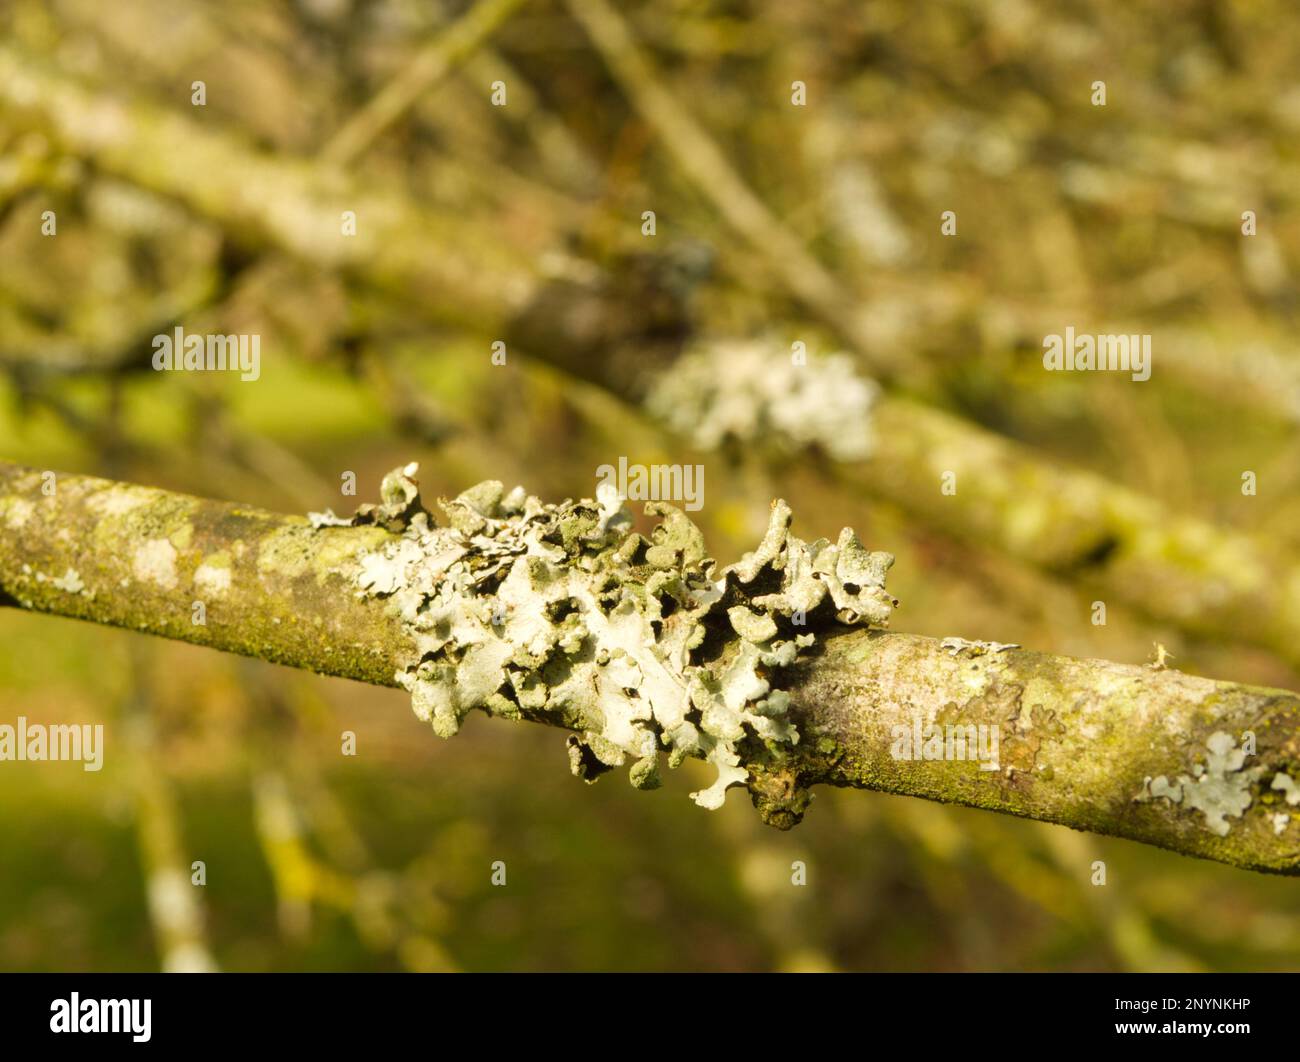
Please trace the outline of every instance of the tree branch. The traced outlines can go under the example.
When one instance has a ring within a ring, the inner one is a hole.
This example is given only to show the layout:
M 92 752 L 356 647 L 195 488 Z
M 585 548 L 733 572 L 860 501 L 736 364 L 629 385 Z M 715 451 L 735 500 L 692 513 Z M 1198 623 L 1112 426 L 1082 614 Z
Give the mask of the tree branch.
M 1288 817 L 1300 760 L 1300 697 L 1292 693 L 1196 678 L 1182 673 L 872 630 L 816 630 L 817 636 L 813 651 L 786 670 L 783 682 L 800 739 L 793 746 L 747 738 L 748 789 L 767 820 L 780 827 L 796 823 L 808 801 L 807 786 L 818 783 L 879 790 L 987 809 L 1131 839 L 1245 868 L 1300 873 L 1299 825 Z M 25 608 L 145 632 L 388 687 L 422 654 L 393 599 L 357 592 L 365 559 L 404 539 L 382 525 L 314 528 L 308 519 L 85 476 L 49 475 L 0 463 L 0 595 Z M 597 719 L 540 710 L 523 713 L 527 718 L 581 732 L 604 725 Z M 952 727 L 985 729 L 965 760 L 950 757 Z M 195 623 L 195 602 L 204 602 L 205 623 Z

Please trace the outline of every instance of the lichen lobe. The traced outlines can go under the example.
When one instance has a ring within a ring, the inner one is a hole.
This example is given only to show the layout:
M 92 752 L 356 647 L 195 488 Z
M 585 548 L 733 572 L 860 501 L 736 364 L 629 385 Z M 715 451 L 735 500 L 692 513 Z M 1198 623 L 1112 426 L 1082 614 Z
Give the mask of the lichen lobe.
M 751 783 L 750 765 L 800 741 L 781 676 L 831 624 L 885 626 L 897 602 L 884 588 L 892 555 L 866 550 L 849 528 L 832 544 L 823 538 L 809 544 L 790 534 L 791 510 L 775 501 L 762 543 L 737 564 L 721 568 L 706 554 L 702 533 L 683 512 L 665 503 L 647 504 L 646 513 L 661 518 L 648 538 L 636 532 L 616 490 L 602 485 L 596 498 L 552 504 L 489 480 L 438 504 L 447 523 L 438 527 L 419 501 L 412 464 L 385 477 L 383 502 L 339 523 L 383 523 L 401 535 L 360 559 L 357 593 L 387 600 L 397 612 L 414 648 L 412 663 L 395 677 L 412 695 L 413 710 L 442 736 L 454 735 L 471 709 L 511 718 L 543 719 L 577 731 L 567 740 L 571 770 L 586 781 L 631 760 L 630 781 L 641 789 L 659 785 L 659 754 L 666 751 L 670 768 L 690 757 L 704 758 L 718 770 L 715 783 L 691 796 L 703 808 L 720 808 L 729 787 Z
M 1219 836 L 1227 836 L 1230 830 L 1229 818 L 1240 819 L 1253 802 L 1252 786 L 1266 770 L 1263 766 L 1245 767 L 1247 753 L 1245 749 L 1236 747 L 1236 740 L 1229 734 L 1217 730 L 1206 742 L 1205 764 L 1194 763 L 1191 775 L 1181 774 L 1172 782 L 1164 775 L 1146 779 L 1142 791 L 1137 798 L 1140 803 L 1161 798 L 1201 812 L 1207 829 Z

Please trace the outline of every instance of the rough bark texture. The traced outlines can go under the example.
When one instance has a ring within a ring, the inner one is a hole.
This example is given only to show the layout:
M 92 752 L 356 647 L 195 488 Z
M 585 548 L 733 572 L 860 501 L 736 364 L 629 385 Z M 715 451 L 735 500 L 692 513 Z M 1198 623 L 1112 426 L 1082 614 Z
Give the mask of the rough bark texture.
M 382 609 L 353 606 L 356 556 L 389 537 L 382 528 L 336 528 L 321 534 L 302 516 L 283 516 L 248 507 L 90 477 L 56 474 L 51 496 L 42 492 L 49 480 L 37 471 L 0 463 L 0 593 L 27 608 L 140 631 L 370 683 L 392 685 L 401 632 Z M 195 623 L 195 602 L 202 602 L 204 623 Z
M 1290 822 L 1279 834 L 1273 816 L 1290 810 L 1271 780 L 1300 762 L 1300 697 L 1293 693 L 1096 660 L 1083 660 L 1018 649 L 976 656 L 944 650 L 934 639 L 896 633 L 870 632 L 828 640 L 823 656 L 803 668 L 795 699 L 805 732 L 800 768 L 808 780 L 887 791 L 998 811 L 1134 840 L 1243 867 L 1295 874 L 1300 866 L 1300 825 Z M 1246 731 L 1255 734 L 1257 756 L 1246 756 L 1242 771 L 1256 770 L 1249 809 L 1220 835 L 1208 828 L 1204 814 L 1163 798 L 1143 799 L 1148 779 L 1195 774 L 1195 766 L 1213 759 L 1207 744 L 1215 733 L 1227 734 L 1239 745 Z M 917 714 L 940 724 L 1000 726 L 999 771 L 983 771 L 974 763 L 894 759 L 890 752 L 896 728 L 912 725 Z
M 1293 777 L 1300 777 L 1300 699 L 1295 694 L 1104 662 L 1071 659 L 1015 649 L 954 645 L 903 634 L 861 630 L 819 638 L 819 651 L 791 675 L 792 716 L 803 736 L 794 751 L 756 746 L 748 763 L 754 801 L 772 824 L 789 827 L 802 815 L 812 783 L 873 789 L 968 805 L 1128 838 L 1247 868 L 1300 873 L 1300 822 L 1287 819 Z M 306 519 L 89 477 L 58 474 L 48 495 L 49 474 L 0 463 L 0 597 L 21 607 L 133 629 L 374 684 L 395 685 L 396 671 L 411 664 L 411 648 L 390 604 L 355 591 L 360 559 L 394 537 L 380 526 L 313 528 Z M 970 759 L 896 759 L 899 736 L 929 726 L 998 726 L 997 770 Z M 204 602 L 206 623 L 194 623 L 194 602 Z M 1254 740 L 1255 753 L 1238 757 L 1236 746 Z

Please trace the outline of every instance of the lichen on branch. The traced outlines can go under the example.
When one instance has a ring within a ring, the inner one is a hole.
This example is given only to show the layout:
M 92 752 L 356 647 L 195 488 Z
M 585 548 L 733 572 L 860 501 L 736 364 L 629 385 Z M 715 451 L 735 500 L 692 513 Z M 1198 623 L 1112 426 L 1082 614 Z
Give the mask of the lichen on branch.
M 829 626 L 886 625 L 897 602 L 884 587 L 892 555 L 867 550 L 847 527 L 834 544 L 823 538 L 809 544 L 790 534 L 791 510 L 782 500 L 773 503 L 768 530 L 756 549 L 735 564 L 721 568 L 706 554 L 702 533 L 681 510 L 662 502 L 648 503 L 646 513 L 660 518 L 648 537 L 639 534 L 616 489 L 602 485 L 596 498 L 552 504 L 489 480 L 438 504 L 447 523 L 437 526 L 420 502 L 413 463 L 386 476 L 379 506 L 363 506 L 351 520 L 313 513 L 318 527 L 379 523 L 401 534 L 360 558 L 357 593 L 390 601 L 415 648 L 415 660 L 395 677 L 412 695 L 413 710 L 441 736 L 452 736 L 471 709 L 509 718 L 540 718 L 572 728 L 569 759 L 574 773 L 588 781 L 631 760 L 630 782 L 641 789 L 658 786 L 661 750 L 674 768 L 689 756 L 701 757 L 718 769 L 715 783 L 691 797 L 704 808 L 719 808 L 729 787 L 747 783 L 752 756 L 800 741 L 780 678 Z
M 551 506 L 488 483 L 442 505 L 450 528 L 437 528 L 421 503 L 410 465 L 386 477 L 381 501 L 344 520 L 327 513 L 306 518 L 87 476 L 34 470 L 0 461 L 0 604 L 120 627 L 382 686 L 420 686 L 422 669 L 450 665 L 442 685 L 455 723 L 476 706 L 571 730 L 569 758 L 576 773 L 590 780 L 621 756 L 638 784 L 653 784 L 658 762 L 639 741 L 680 757 L 661 719 L 685 718 L 699 735 L 699 756 L 732 746 L 763 820 L 782 829 L 798 823 L 815 785 L 861 788 L 954 803 L 1126 838 L 1245 868 L 1299 875 L 1300 694 L 1101 660 L 1080 660 L 989 642 L 931 638 L 876 629 L 894 605 L 883 585 L 888 556 L 865 552 L 847 532 L 836 545 L 803 543 L 789 535 L 789 510 L 778 502 L 764 542 L 736 566 L 717 569 L 683 514 L 655 508 L 661 526 L 642 539 L 613 498 Z M 895 737 L 918 724 L 999 727 L 998 770 L 973 761 L 895 757 Z M 458 664 L 493 639 L 511 647 L 481 705 L 462 696 Z M 480 642 L 461 644 L 434 611 L 451 603 Z M 528 637 L 527 617 L 504 608 L 517 585 L 535 612 L 537 641 Z M 629 632 L 654 635 L 650 643 L 604 646 Z M 664 673 L 677 693 L 660 707 L 656 683 Z M 605 734 L 620 723 L 635 741 L 620 746 Z M 448 561 L 427 548 L 439 540 L 461 556 Z M 454 574 L 465 590 L 459 603 L 443 584 Z M 191 620 L 194 601 L 206 600 L 206 623 Z

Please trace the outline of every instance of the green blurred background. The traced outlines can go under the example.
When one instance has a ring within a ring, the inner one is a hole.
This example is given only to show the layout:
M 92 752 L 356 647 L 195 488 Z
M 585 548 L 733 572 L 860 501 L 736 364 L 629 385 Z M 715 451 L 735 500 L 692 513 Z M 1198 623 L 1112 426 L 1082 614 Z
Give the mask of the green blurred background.
M 457 245 L 399 249 L 449 266 L 424 299 L 370 271 L 394 246 L 339 262 L 248 230 L 245 205 L 177 194 L 184 159 L 113 160 L 114 123 L 53 93 L 36 103 L 0 83 L 0 456 L 38 467 L 95 473 L 299 513 L 374 499 L 385 470 L 418 459 L 427 498 L 495 477 L 550 499 L 591 494 L 602 462 L 704 462 L 708 476 L 702 522 L 715 556 L 730 562 L 759 540 L 773 495 L 787 497 L 807 538 L 854 526 L 868 545 L 895 553 L 896 630 L 1019 642 L 1035 649 L 1142 664 L 1160 641 L 1186 672 L 1297 689 L 1295 670 L 1264 650 L 1195 639 L 1111 603 L 1105 627 L 1089 622 L 1095 593 L 835 488 L 819 455 L 695 454 L 581 372 L 601 348 L 490 360 L 514 299 L 501 279 L 501 319 L 480 319 L 494 264 L 544 279 L 616 274 L 648 254 L 709 261 L 681 282 L 698 335 L 764 335 L 833 350 L 830 329 L 812 323 L 639 115 L 565 3 L 519 3 L 485 43 L 452 61 L 343 163 L 320 161 L 337 132 L 392 85 L 421 76 L 466 5 L 396 0 L 1 0 L 0 80 L 19 63 L 150 117 L 165 113 L 295 173 L 329 169 L 405 208 L 453 220 Z M 786 834 L 764 828 L 739 791 L 712 814 L 685 798 L 709 773 L 691 762 L 646 795 L 616 772 L 590 788 L 568 775 L 562 733 L 474 716 L 455 740 L 439 742 L 411 715 L 404 695 L 60 619 L 0 610 L 0 718 L 107 724 L 105 770 L 13 763 L 0 768 L 0 969 L 1150 970 L 1295 969 L 1300 959 L 1300 893 L 1294 883 L 1049 826 L 892 796 L 821 790 L 804 824 Z M 1179 508 L 1300 551 L 1296 309 L 1300 24 L 1288 3 L 1203 0 L 715 3 L 656 0 L 619 7 L 668 90 L 685 104 L 752 188 L 863 305 L 877 341 L 911 364 L 902 387 L 1060 461 L 1094 470 Z M 1058 325 L 1114 322 L 1167 337 L 1150 382 L 1041 372 L 1041 336 Z M 148 371 L 148 337 L 173 325 L 262 335 L 260 380 Z M 1254 469 L 1269 488 L 1242 504 L 1240 470 Z M 1242 240 L 1239 213 L 1258 211 L 1260 235 Z M 942 210 L 958 212 L 959 238 L 939 235 Z M 808 107 L 790 105 L 792 81 L 807 83 Z M 345 471 L 357 473 L 358 498 L 339 496 Z M 1091 104 L 1093 81 L 1107 81 L 1107 106 Z M 45 210 L 58 215 L 57 237 L 40 234 Z M 641 233 L 645 209 L 657 212 L 653 243 Z M 206 886 L 190 886 L 192 861 L 206 864 Z M 359 754 L 340 755 L 340 734 L 351 730 Z M 807 865 L 807 886 L 790 884 L 795 860 Z M 1107 885 L 1092 885 L 1094 860 L 1106 861 Z M 1166 349 L 1184 371 L 1161 372 Z

